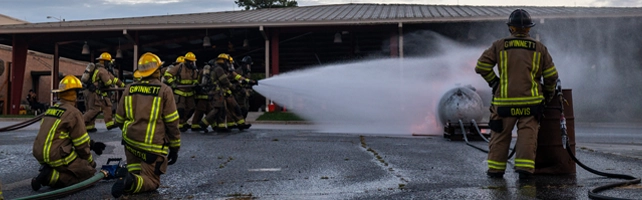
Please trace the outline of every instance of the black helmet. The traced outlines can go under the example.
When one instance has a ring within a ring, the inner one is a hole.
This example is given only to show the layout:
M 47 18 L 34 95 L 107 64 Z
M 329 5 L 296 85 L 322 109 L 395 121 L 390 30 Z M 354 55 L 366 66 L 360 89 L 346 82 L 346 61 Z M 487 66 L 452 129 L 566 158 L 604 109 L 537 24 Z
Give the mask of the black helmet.
M 509 26 L 513 26 L 519 28 L 527 28 L 535 26 L 535 23 L 532 22 L 530 15 L 526 10 L 522 9 L 517 9 L 511 13 L 508 20 L 507 25 Z
M 248 64 L 252 65 L 253 64 L 252 59 L 250 56 L 246 56 L 242 58 L 241 63 Z

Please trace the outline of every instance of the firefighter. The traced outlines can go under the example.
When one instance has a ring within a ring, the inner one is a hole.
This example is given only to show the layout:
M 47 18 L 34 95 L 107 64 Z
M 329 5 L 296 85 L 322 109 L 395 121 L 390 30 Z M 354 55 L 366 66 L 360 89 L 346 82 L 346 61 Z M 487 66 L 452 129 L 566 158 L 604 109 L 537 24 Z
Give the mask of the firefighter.
M 208 65 L 206 70 L 204 66 L 203 68 L 199 68 L 199 74 L 198 76 L 199 84 L 195 88 L 195 95 L 194 97 L 196 105 L 194 113 L 192 117 L 191 131 L 202 131 L 203 129 L 199 123 L 202 119 L 208 112 L 212 110 L 212 106 L 209 101 L 214 99 L 210 99 L 210 95 L 206 92 L 210 89 L 204 84 L 200 84 L 201 83 L 206 83 L 210 81 L 209 77 L 205 74 L 209 75 L 210 66 Z M 208 70 L 206 74 L 204 71 Z
M 211 109 L 200 123 L 200 127 L 206 132 L 208 127 L 211 126 L 216 132 L 230 132 L 230 129 L 226 125 L 226 113 L 227 113 L 225 97 L 227 95 L 231 95 L 231 91 L 229 89 L 232 85 L 225 70 L 231 65 L 230 60 L 230 56 L 227 54 L 220 54 L 216 59 L 210 60 L 204 68 L 204 79 L 200 84 L 207 92 L 210 99 L 210 103 Z
M 126 87 L 118 104 L 116 115 L 116 123 L 121 129 L 127 164 L 126 168 L 119 169 L 116 173 L 117 180 L 112 187 L 112 196 L 117 198 L 126 193 L 137 193 L 156 190 L 160 184 L 160 175 L 165 173 L 168 165 L 176 163 L 180 146 L 180 132 L 178 128 L 179 116 L 174 99 L 172 89 L 160 81 L 161 76 L 159 68 L 162 64 L 160 58 L 152 53 L 144 53 L 138 61 L 138 68 L 132 75 L 140 81 Z
M 488 165 L 487 175 L 492 178 L 502 178 L 505 171 L 509 147 L 511 140 L 511 133 L 516 123 L 518 129 L 516 147 L 515 167 L 520 179 L 529 179 L 534 171 L 537 142 L 537 135 L 539 127 L 539 117 L 542 112 L 542 104 L 552 98 L 556 85 L 558 74 L 547 48 L 540 42 L 529 36 L 529 29 L 535 25 L 532 21 L 528 12 L 522 9 L 516 9 L 510 15 L 507 23 L 511 36 L 496 41 L 479 57 L 475 70 L 479 74 L 486 80 L 492 89 L 493 95 L 489 125 L 491 129 L 491 139 L 489 144 Z M 496 64 L 498 66 L 499 78 L 493 69 Z
M 85 71 L 89 76 L 86 77 L 84 73 L 82 79 L 85 83 L 89 92 L 85 99 L 87 111 L 84 113 L 83 118 L 88 132 L 96 132 L 95 124 L 95 120 L 99 113 L 102 111 L 107 131 L 117 127 L 116 126 L 112 118 L 112 103 L 109 95 L 109 91 L 104 91 L 113 86 L 123 87 L 126 85 L 117 78 L 112 75 L 106 68 L 111 68 L 109 65 L 112 61 L 110 53 L 104 52 L 97 58 L 98 62 L 93 66 L 93 71 L 89 65 Z
M 169 67 L 183 63 L 184 63 L 184 56 L 180 56 L 178 57 L 177 57 L 175 62 L 168 66 L 161 66 L 160 69 L 161 74 L 164 75 L 165 73 Z M 165 77 L 163 76 L 161 80 L 162 80 L 163 83 L 166 83 Z
M 234 92 L 234 96 L 237 102 L 241 109 L 243 119 L 246 119 L 249 111 L 249 97 L 252 92 L 251 86 L 252 86 L 249 82 L 243 81 L 237 82 L 236 92 Z M 251 78 L 251 67 L 253 64 L 251 56 L 246 56 L 242 58 L 240 63 L 240 67 L 235 70 L 236 73 L 242 77 L 247 79 Z
M 33 190 L 37 191 L 43 186 L 49 186 L 55 188 L 64 187 L 78 183 L 92 177 L 96 171 L 95 169 L 96 165 L 91 154 L 90 150 L 94 150 L 99 156 L 106 146 L 103 143 L 90 141 L 90 137 L 86 131 L 81 112 L 76 108 L 77 90 L 82 89 L 81 81 L 73 75 L 67 75 L 60 82 L 58 90 L 54 90 L 60 100 L 46 111 L 32 149 L 33 155 L 41 165 L 40 171 L 36 178 L 32 178 L 31 185 Z
M 230 64 L 227 69 L 228 77 L 230 80 L 234 80 L 227 95 L 225 97 L 227 110 L 228 110 L 227 114 L 228 118 L 227 124 L 228 128 L 237 128 L 240 130 L 248 129 L 252 125 L 245 123 L 245 118 L 241 107 L 237 101 L 235 96 L 238 96 L 245 92 L 240 86 L 243 85 L 251 86 L 256 84 L 257 82 L 245 77 L 237 72 L 234 66 L 234 61 L 232 57 L 228 55 Z
M 171 66 L 167 70 L 163 75 L 166 83 L 172 87 L 178 112 L 180 117 L 179 128 L 183 132 L 188 130 L 191 127 L 187 123 L 194 111 L 195 106 L 194 95 L 194 86 L 198 84 L 198 71 L 196 65 L 196 57 L 194 53 L 188 52 L 184 57 L 184 62 Z

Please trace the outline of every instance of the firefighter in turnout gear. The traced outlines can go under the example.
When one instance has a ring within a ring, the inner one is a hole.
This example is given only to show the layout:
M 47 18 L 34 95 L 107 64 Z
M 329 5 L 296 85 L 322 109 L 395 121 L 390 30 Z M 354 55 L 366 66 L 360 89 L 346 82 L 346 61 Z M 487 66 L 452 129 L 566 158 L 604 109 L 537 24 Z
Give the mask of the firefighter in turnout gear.
M 88 132 L 96 132 L 95 124 L 95 120 L 98 115 L 102 111 L 105 123 L 107 129 L 110 130 L 116 127 L 112 118 L 112 103 L 108 91 L 104 90 L 114 86 L 123 87 L 126 85 L 106 69 L 107 65 L 111 64 L 111 54 L 104 52 L 97 58 L 98 62 L 93 66 L 95 67 L 88 66 L 81 80 L 85 83 L 89 92 L 85 99 L 87 111 L 84 113 L 83 118 Z
M 516 123 L 518 129 L 517 134 L 515 165 L 516 170 L 519 174 L 520 179 L 528 179 L 534 171 L 537 142 L 537 135 L 539 127 L 539 117 L 542 112 L 546 97 L 552 98 L 558 77 L 557 71 L 546 46 L 529 36 L 529 29 L 535 25 L 526 11 L 522 9 L 518 9 L 512 12 L 507 23 L 511 36 L 496 41 L 479 57 L 475 70 L 479 74 L 486 80 L 493 91 L 493 95 L 489 125 L 491 129 L 491 139 L 489 144 L 488 165 L 487 176 L 494 178 L 501 178 L 506 170 L 509 147 L 511 140 L 511 133 Z M 496 64 L 498 68 L 499 76 L 492 70 Z
M 208 94 L 207 90 L 209 90 L 205 84 L 200 83 L 208 83 L 210 79 L 209 78 L 209 72 L 210 66 L 206 64 L 204 67 L 199 69 L 199 74 L 198 78 L 199 82 L 199 85 L 195 87 L 195 99 L 196 105 L 194 113 L 192 117 L 191 131 L 201 131 L 204 129 L 200 126 L 200 122 L 204 116 L 212 110 L 212 104 L 210 104 L 210 100 L 212 100 Z
M 160 175 L 166 173 L 167 166 L 176 163 L 180 146 L 180 132 L 178 128 L 179 118 L 172 89 L 160 81 L 161 76 L 159 68 L 163 63 L 154 53 L 144 53 L 138 61 L 138 68 L 132 75 L 140 81 L 126 87 L 118 104 L 116 115 L 116 122 L 122 131 L 122 138 L 128 167 L 119 169 L 116 173 L 117 180 L 112 187 L 112 196 L 117 198 L 126 193 L 137 193 L 156 190 L 160 184 Z
M 234 96 L 238 104 L 241 109 L 243 119 L 246 119 L 249 111 L 249 97 L 252 92 L 251 86 L 257 81 L 239 81 L 235 86 Z M 240 63 L 240 66 L 234 71 L 243 78 L 247 79 L 251 79 L 251 67 L 253 64 L 251 56 L 244 56 Z
M 176 104 L 180 118 L 179 129 L 184 132 L 190 128 L 188 122 L 194 111 L 195 105 L 194 94 L 195 96 L 194 86 L 198 84 L 198 70 L 196 66 L 196 57 L 192 52 L 188 52 L 184 57 L 184 62 L 171 66 L 167 70 L 163 75 L 165 82 L 173 88 Z
M 231 130 L 227 128 L 225 119 L 227 111 L 225 104 L 225 96 L 232 92 L 228 93 L 231 83 L 226 72 L 228 65 L 231 65 L 229 55 L 225 54 L 220 54 L 216 59 L 210 60 L 204 68 L 203 80 L 200 85 L 202 86 L 209 96 L 211 109 L 207 114 L 204 119 L 202 119 L 199 125 L 207 133 L 207 128 L 211 125 L 215 132 L 228 132 Z
M 228 68 L 228 78 L 233 81 L 227 96 L 225 96 L 227 112 L 227 124 L 228 128 L 237 128 L 241 130 L 247 129 L 251 127 L 251 124 L 245 123 L 245 118 L 241 107 L 235 98 L 242 93 L 246 92 L 239 86 L 243 85 L 247 85 L 251 86 L 256 84 L 256 82 L 238 73 L 234 67 L 234 61 L 232 57 L 229 57 L 231 65 Z
M 60 80 L 59 89 L 52 91 L 58 94 L 60 101 L 51 107 L 46 111 L 41 123 L 39 131 L 34 142 L 32 151 L 34 156 L 41 165 L 40 171 L 37 177 L 32 179 L 31 184 L 33 190 L 37 191 L 43 186 L 49 186 L 53 188 L 57 188 L 69 186 L 85 180 L 93 176 L 95 172 L 96 163 L 94 161 L 90 151 L 92 147 L 99 156 L 106 146 L 100 142 L 94 143 L 86 131 L 81 112 L 76 108 L 77 90 L 82 89 L 82 84 L 80 80 L 73 75 L 69 75 Z

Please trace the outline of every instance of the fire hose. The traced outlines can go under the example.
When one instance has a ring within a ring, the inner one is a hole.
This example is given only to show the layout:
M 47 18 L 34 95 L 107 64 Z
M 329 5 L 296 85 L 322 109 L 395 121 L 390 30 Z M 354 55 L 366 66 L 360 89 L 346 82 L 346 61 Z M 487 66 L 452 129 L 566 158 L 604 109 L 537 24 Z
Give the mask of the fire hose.
M 556 94 L 559 98 L 560 104 L 559 110 L 561 114 L 560 115 L 560 127 L 561 131 L 563 148 L 566 150 L 574 162 L 584 169 L 594 174 L 611 178 L 624 179 L 627 181 L 618 182 L 605 185 L 594 188 L 589 190 L 588 193 L 589 198 L 594 199 L 612 200 L 616 199 L 620 200 L 624 198 L 611 197 L 598 194 L 596 193 L 603 191 L 613 188 L 621 186 L 625 186 L 640 183 L 642 179 L 634 177 L 630 175 L 620 174 L 607 173 L 595 170 L 585 165 L 578 160 L 573 153 L 570 146 L 568 139 L 566 123 L 566 119 L 564 115 L 564 103 L 567 103 L 562 94 L 561 83 L 559 79 L 557 82 Z
M 122 167 L 120 163 L 122 160 L 122 158 L 109 158 L 106 165 L 103 165 L 100 171 L 93 176 L 88 179 L 70 186 L 52 191 L 35 195 L 24 197 L 19 198 L 16 200 L 22 200 L 39 199 L 37 200 L 46 199 L 58 199 L 86 189 L 92 186 L 101 180 L 106 179 L 111 179 L 115 178 L 115 174 L 118 169 Z M 117 164 L 109 164 L 113 161 L 117 161 Z
M 0 132 L 7 132 L 16 130 L 21 129 L 37 122 L 41 120 L 44 116 L 44 114 L 41 114 L 33 118 L 16 124 L 1 128 L 0 127 Z
M 460 128 L 462 129 L 463 139 L 464 137 L 465 142 L 467 145 L 486 153 L 489 153 L 489 151 L 480 147 L 478 147 L 470 143 L 469 142 L 466 135 L 468 135 L 467 134 L 465 130 L 464 125 L 461 119 L 459 119 Z M 481 132 L 475 120 L 473 119 L 472 118 L 471 122 L 475 128 L 476 131 L 482 139 L 488 143 L 489 143 L 489 141 Z M 514 145 L 511 149 L 511 151 L 507 158 L 508 159 L 510 159 L 515 153 L 515 147 Z
M 81 182 L 67 187 L 52 191 L 35 195 L 19 198 L 17 200 L 40 199 L 55 199 L 63 197 L 83 190 L 92 186 L 99 181 L 108 176 L 108 172 L 102 170 L 90 178 Z
M 560 107 L 558 109 L 560 112 L 560 127 L 562 139 L 563 148 L 567 151 L 569 155 L 575 163 L 584 169 L 594 174 L 611 178 L 624 179 L 627 181 L 617 182 L 597 187 L 589 190 L 588 193 L 589 198 L 593 199 L 608 200 L 624 200 L 624 198 L 620 198 L 605 196 L 596 193 L 603 191 L 613 188 L 617 187 L 624 186 L 641 183 L 641 179 L 634 177 L 630 175 L 609 173 L 598 171 L 589 167 L 585 165 L 576 158 L 571 149 L 568 139 L 566 123 L 566 119 L 564 115 L 564 103 L 567 103 L 563 96 L 561 86 L 561 81 L 557 80 L 556 94 L 559 98 L 560 103 Z M 468 141 L 462 120 L 460 118 L 459 123 L 462 130 L 463 136 L 467 145 L 486 153 L 489 151 L 479 147 L 475 146 L 468 142 Z M 473 119 L 472 122 L 480 135 L 484 140 L 488 141 L 481 133 L 475 121 Z M 512 151 L 508 158 L 512 157 L 515 152 L 514 146 Z M 551 109 L 557 109 L 555 108 L 548 108 Z

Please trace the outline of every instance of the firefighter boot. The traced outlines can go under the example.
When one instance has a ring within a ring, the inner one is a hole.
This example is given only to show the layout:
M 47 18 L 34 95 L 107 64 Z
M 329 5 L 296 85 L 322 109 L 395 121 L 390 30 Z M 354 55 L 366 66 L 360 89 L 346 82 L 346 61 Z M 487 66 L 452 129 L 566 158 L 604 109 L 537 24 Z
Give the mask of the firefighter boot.
M 97 129 L 95 128 L 89 128 L 91 129 L 87 129 L 88 134 L 89 133 L 92 133 L 97 132 Z
M 503 178 L 504 172 L 487 172 L 487 176 L 491 178 L 497 178 L 495 179 Z
M 247 129 L 249 129 L 252 125 L 253 124 L 248 124 L 244 123 L 242 124 L 238 124 L 238 129 L 241 131 Z
M 41 187 L 42 185 L 46 185 L 47 181 L 47 178 L 50 174 L 53 169 L 47 165 L 42 165 L 39 170 L 40 173 L 39 173 L 37 177 L 32 179 L 31 182 L 31 186 L 34 191 L 38 191 Z
M 532 177 L 532 173 L 526 171 L 520 170 L 516 170 L 516 171 L 519 175 L 519 179 L 522 180 L 527 180 L 531 178 Z
M 114 198 L 118 198 L 124 194 L 126 190 L 131 188 L 134 181 L 134 176 L 130 173 L 128 172 L 127 168 L 123 167 L 117 170 L 115 176 L 115 177 L 119 179 L 116 181 L 112 187 L 111 192 L 111 193 Z

